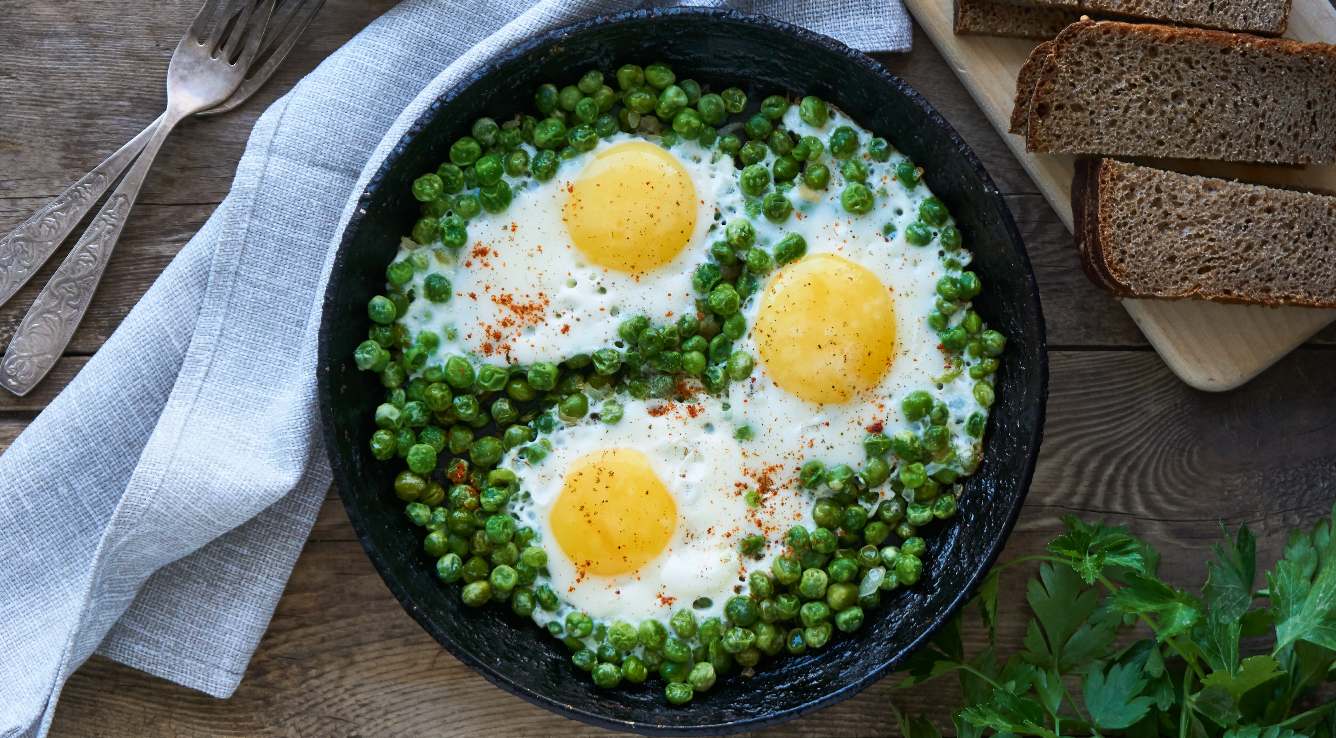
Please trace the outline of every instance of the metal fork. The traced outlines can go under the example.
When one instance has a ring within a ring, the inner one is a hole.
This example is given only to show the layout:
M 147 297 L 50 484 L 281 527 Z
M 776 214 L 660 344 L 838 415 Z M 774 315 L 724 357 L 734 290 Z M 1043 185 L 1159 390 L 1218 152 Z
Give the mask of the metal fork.
M 167 76 L 167 107 L 132 166 L 39 295 L 18 328 L 0 364 L 0 385 L 21 397 L 31 390 L 55 365 L 85 313 L 152 162 L 169 133 L 185 117 L 224 103 L 240 86 L 256 56 L 274 8 L 275 0 L 208 0 L 172 55 Z
M 131 140 L 0 240 L 0 305 L 5 304 L 41 267 L 141 152 L 165 117 L 165 112 Z M 324 0 L 279 0 L 257 59 L 238 88 L 221 105 L 196 113 L 196 117 L 211 116 L 230 111 L 239 106 L 265 83 L 288 54 L 324 4 Z M 239 12 L 232 16 L 231 24 L 240 18 Z

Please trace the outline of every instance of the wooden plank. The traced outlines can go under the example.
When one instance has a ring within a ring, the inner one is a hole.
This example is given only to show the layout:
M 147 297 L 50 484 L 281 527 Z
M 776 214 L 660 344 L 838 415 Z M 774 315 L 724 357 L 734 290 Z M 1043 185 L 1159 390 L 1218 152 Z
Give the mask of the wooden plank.
M 1215 304 L 1197 301 L 1126 300 L 1122 303 L 1152 345 L 1181 379 L 1196 388 L 1212 391 L 1230 390 L 1244 383 L 1336 319 L 1336 311 Z M 999 133 L 1006 133 L 1013 103 L 1016 74 L 1034 44 L 1028 41 L 990 37 L 956 37 L 952 30 L 951 3 L 940 0 L 906 0 L 909 8 L 947 59 Z M 1031 175 L 1069 230 L 1072 223 L 1070 198 L 1074 158 L 1068 156 L 1028 154 L 1021 136 L 1003 135 L 1009 147 Z M 1300 168 L 1232 166 L 1200 163 L 1193 168 L 1217 175 L 1336 189 L 1336 166 Z M 1298 40 L 1336 42 L 1336 10 L 1325 0 L 1296 0 L 1287 35 Z
M 1126 524 L 1161 548 L 1165 576 L 1189 587 L 1198 587 L 1221 520 L 1232 526 L 1246 522 L 1259 534 L 1259 558 L 1268 564 L 1277 554 L 1289 529 L 1327 512 L 1336 496 L 1336 443 L 1329 400 L 1336 392 L 1330 351 L 1304 348 L 1283 360 L 1275 369 L 1236 393 L 1218 395 L 1195 392 L 1177 381 L 1151 352 L 1055 352 L 1046 441 L 1028 504 L 1004 557 L 1036 553 L 1060 527 L 1059 517 L 1068 514 Z M 397 605 L 365 557 L 336 498 L 327 501 L 268 632 L 236 697 L 220 702 L 99 659 L 83 667 L 65 687 L 52 736 L 164 737 L 184 735 L 327 736 L 435 734 L 481 736 L 543 735 L 557 737 L 593 734 L 583 725 L 553 717 L 496 688 L 443 652 Z M 933 685 L 898 693 L 887 679 L 852 700 L 765 732 L 774 736 L 891 736 L 888 702 L 943 718 L 959 701 L 953 687 Z M 1002 642 L 1014 649 L 1022 639 L 1024 608 L 1019 595 L 1002 603 Z M 978 644 L 983 634 L 972 628 L 966 638 Z

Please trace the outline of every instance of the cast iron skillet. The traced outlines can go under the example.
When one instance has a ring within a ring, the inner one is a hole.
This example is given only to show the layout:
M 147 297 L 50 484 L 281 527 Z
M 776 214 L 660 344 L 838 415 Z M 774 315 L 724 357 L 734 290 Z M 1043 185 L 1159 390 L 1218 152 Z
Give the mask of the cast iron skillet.
M 969 148 L 919 94 L 865 56 L 831 39 L 776 21 L 717 10 L 676 9 L 635 12 L 592 20 L 535 39 L 513 49 L 429 108 L 406 134 L 360 196 L 360 206 L 344 234 L 325 297 L 319 349 L 319 393 L 326 442 L 337 485 L 353 525 L 374 565 L 405 609 L 452 654 L 501 687 L 548 709 L 595 725 L 657 734 L 734 732 L 780 721 L 849 697 L 881 677 L 953 615 L 994 560 L 1013 525 L 1030 481 L 1041 436 L 1047 380 L 1044 328 L 1037 289 L 1022 241 L 998 191 Z M 732 83 L 744 87 L 752 100 L 777 92 L 814 94 L 831 101 L 926 167 L 926 181 L 954 214 L 986 287 L 976 309 L 1010 338 L 998 377 L 998 400 L 988 424 L 985 462 L 966 484 L 957 520 L 932 530 L 923 581 L 888 598 L 854 637 L 838 637 L 822 651 L 781 660 L 748 678 L 727 678 L 685 707 L 666 706 L 657 678 L 644 687 L 601 691 L 571 665 L 565 647 L 502 608 L 472 610 L 461 603 L 455 586 L 442 586 L 391 489 L 395 465 L 376 462 L 367 451 L 373 410 L 384 394 L 374 377 L 358 372 L 350 357 L 367 330 L 366 302 L 383 288 L 384 269 L 419 212 L 409 190 L 413 178 L 446 160 L 448 143 L 482 113 L 502 120 L 531 106 L 532 91 L 541 81 L 573 82 L 585 69 L 667 60 L 678 73 L 719 89 Z

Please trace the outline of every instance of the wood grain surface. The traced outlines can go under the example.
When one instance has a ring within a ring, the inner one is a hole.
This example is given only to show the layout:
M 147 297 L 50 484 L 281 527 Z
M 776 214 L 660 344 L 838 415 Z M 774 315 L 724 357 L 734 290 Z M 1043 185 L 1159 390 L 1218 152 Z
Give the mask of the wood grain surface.
M 1064 225 L 926 37 L 918 33 L 912 55 L 880 57 L 887 66 L 922 91 L 974 147 L 1002 189 L 1025 237 L 1041 286 L 1053 351 L 1049 422 L 1036 480 L 1006 557 L 1038 551 L 1068 513 L 1127 524 L 1162 548 L 1167 575 L 1185 584 L 1198 584 L 1219 523 L 1250 523 L 1258 533 L 1263 561 L 1276 555 L 1285 531 L 1326 511 L 1336 494 L 1336 331 L 1329 329 L 1242 389 L 1222 396 L 1193 391 L 1167 371 L 1120 305 L 1086 283 Z M 492 686 L 441 650 L 399 607 L 365 558 L 332 491 L 237 696 L 219 701 L 96 657 L 74 674 L 61 698 L 52 735 L 65 737 L 150 738 L 209 736 L 571 736 L 608 734 L 544 712 Z M 133 17 L 121 4 L 81 0 L 0 0 L 0 207 L 0 228 L 11 227 L 139 130 L 163 104 L 162 75 L 175 40 L 195 10 L 196 0 L 159 2 L 150 17 Z M 0 396 L 0 448 L 6 447 L 86 361 L 225 194 L 251 124 L 267 104 L 393 2 L 389 0 L 331 0 L 304 43 L 260 97 L 232 115 L 187 124 L 169 140 L 71 352 L 42 387 L 24 400 Z M 891 677 L 845 703 L 764 732 L 774 736 L 894 736 L 888 703 L 946 718 L 959 697 L 952 687 L 935 685 L 898 693 Z M 1018 645 L 1024 605 L 1018 595 L 1003 603 L 1003 642 Z M 0 313 L 0 347 L 5 343 L 34 292 L 30 287 Z
M 1252 378 L 1336 319 L 1336 311 L 1294 307 L 1273 308 L 1245 305 L 1230 305 L 1191 300 L 1178 301 L 1126 299 L 1121 302 L 1148 340 L 1178 376 L 1193 387 L 1213 391 L 1231 390 Z M 1014 105 L 1016 74 L 1037 42 L 995 37 L 954 35 L 952 0 L 906 0 L 906 5 L 961 78 L 965 86 L 1070 230 L 1072 225 L 1071 196 L 1074 156 L 1027 153 L 1023 137 L 1006 133 Z M 1336 191 L 1336 165 L 1301 167 L 1248 166 L 1215 162 L 1155 162 L 1151 163 L 1213 176 L 1235 178 L 1256 182 Z M 1336 43 L 1336 9 L 1329 0 L 1294 0 L 1286 37 L 1301 41 Z

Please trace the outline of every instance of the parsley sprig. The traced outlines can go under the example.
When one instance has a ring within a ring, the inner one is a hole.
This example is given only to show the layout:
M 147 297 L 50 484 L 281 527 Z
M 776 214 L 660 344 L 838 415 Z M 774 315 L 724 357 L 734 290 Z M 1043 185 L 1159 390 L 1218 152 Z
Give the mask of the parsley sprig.
M 1330 683 L 1336 682 L 1336 542 L 1330 517 L 1291 535 L 1280 560 L 1258 583 L 1255 538 L 1246 525 L 1217 545 L 1200 594 L 1182 590 L 1158 577 L 1158 553 L 1124 528 L 1088 523 L 1065 517 L 1066 532 L 1052 541 L 1044 554 L 1020 558 L 996 567 L 983 582 L 972 606 L 960 618 L 976 613 L 988 635 L 986 648 L 966 654 L 959 617 L 910 658 L 899 689 L 954 675 L 959 681 L 966 705 L 952 717 L 957 736 L 1178 736 L 1182 738 L 1267 738 L 1336 737 L 1336 700 Z M 1039 569 L 1025 591 L 1031 615 L 1020 652 L 1005 657 L 999 653 L 997 639 L 999 573 L 1012 566 L 1036 562 Z M 905 738 L 928 738 L 942 735 L 930 720 L 894 711 Z

